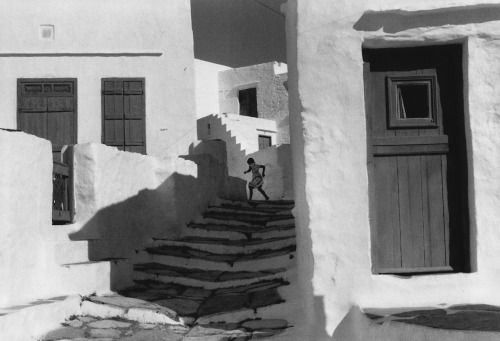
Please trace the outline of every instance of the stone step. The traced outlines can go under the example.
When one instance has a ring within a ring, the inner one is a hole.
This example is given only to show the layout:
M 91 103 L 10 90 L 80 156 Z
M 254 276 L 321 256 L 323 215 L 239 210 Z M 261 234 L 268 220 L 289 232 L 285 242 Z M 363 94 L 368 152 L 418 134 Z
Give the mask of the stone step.
M 154 262 L 179 267 L 196 268 L 225 271 L 255 271 L 255 269 L 264 270 L 279 268 L 289 268 L 295 265 L 295 244 L 276 250 L 260 250 L 250 254 L 228 254 L 224 255 L 183 247 L 176 246 L 147 248 L 139 252 L 138 259 L 139 262 Z
M 294 206 L 294 200 L 277 200 L 261 201 L 257 200 L 249 201 L 235 201 L 224 199 L 219 199 L 217 202 L 218 205 L 232 205 L 237 206 L 254 208 L 263 209 L 292 209 Z
M 253 225 L 260 226 L 265 226 L 271 222 L 286 220 L 293 220 L 294 218 L 292 214 L 258 216 L 250 214 L 227 213 L 213 212 L 203 212 L 203 218 L 214 219 L 222 221 L 233 221 L 242 222 Z
M 173 246 L 180 247 L 184 247 L 197 250 L 209 252 L 215 254 L 223 255 L 230 254 L 250 254 L 260 250 L 271 250 L 280 249 L 288 246 L 295 245 L 295 237 L 280 237 L 268 239 L 232 240 L 221 238 L 188 237 L 177 240 L 157 239 L 151 244 L 151 247 L 162 247 L 164 248 Z
M 120 318 L 145 323 L 177 325 L 185 324 L 184 322 L 178 315 L 176 311 L 172 310 L 167 307 L 143 300 L 137 298 L 124 296 L 114 293 L 99 296 L 95 295 L 84 297 L 81 306 L 81 310 L 82 314 L 101 318 Z
M 249 208 L 234 206 L 231 207 L 221 206 L 212 207 L 207 208 L 205 212 L 214 213 L 229 214 L 238 215 L 246 215 L 258 217 L 274 217 L 282 215 L 286 215 L 291 216 L 292 214 L 291 210 L 288 209 L 276 211 L 267 210 L 260 210 L 252 208 Z
M 248 205 L 223 203 L 218 206 L 213 206 L 216 207 L 227 209 L 238 210 L 250 212 L 258 212 L 270 214 L 274 214 L 284 212 L 290 212 L 293 208 L 293 206 L 288 206 L 264 207 L 254 206 Z
M 166 283 L 173 283 L 187 286 L 200 287 L 207 289 L 216 289 L 247 285 L 265 280 L 279 279 L 288 280 L 290 275 L 285 268 L 256 271 L 229 271 L 211 270 L 195 269 L 176 267 L 158 263 L 143 263 L 134 265 L 134 280 L 148 280 L 146 279 L 157 280 Z
M 259 309 L 285 302 L 277 288 L 289 285 L 285 280 L 277 279 L 254 283 L 247 285 L 228 288 L 214 289 L 207 289 L 176 284 L 169 284 L 151 280 L 136 281 L 136 285 L 119 293 L 125 296 L 145 300 L 164 307 L 174 312 L 185 321 L 200 323 L 207 323 L 215 321 L 216 316 L 230 315 L 233 320 L 229 322 L 241 321 L 248 319 L 248 311 L 252 312 L 258 318 Z M 224 321 L 222 318 L 217 321 Z
M 59 279 L 62 288 L 63 286 L 68 294 L 84 294 L 96 293 L 100 294 L 130 286 L 132 282 L 133 272 L 133 266 L 130 260 L 124 259 L 105 259 L 98 261 L 87 261 L 62 264 L 61 266 L 63 269 Z
M 266 227 L 259 227 L 217 224 L 200 224 L 190 223 L 184 232 L 186 236 L 202 237 L 209 238 L 223 238 L 231 240 L 254 239 L 267 239 L 283 237 L 291 237 L 295 236 L 295 226 L 293 225 L 276 226 Z

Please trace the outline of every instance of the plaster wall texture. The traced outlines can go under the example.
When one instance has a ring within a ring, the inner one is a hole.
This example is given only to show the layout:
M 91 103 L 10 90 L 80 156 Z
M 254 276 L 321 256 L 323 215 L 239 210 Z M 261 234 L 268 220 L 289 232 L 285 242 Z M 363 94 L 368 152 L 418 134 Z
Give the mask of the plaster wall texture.
M 74 161 L 76 214 L 70 238 L 76 240 L 101 239 L 107 242 L 93 252 L 100 257 L 127 257 L 133 254 L 134 250 L 151 241 L 153 237 L 157 238 L 174 237 L 181 235 L 183 226 L 202 212 L 206 205 L 220 196 L 227 173 L 220 169 L 220 162 L 209 155 L 200 155 L 192 157 L 193 161 L 175 157 L 161 158 L 119 151 L 115 148 L 94 143 L 75 145 Z
M 231 177 L 243 177 L 243 171 L 247 169 L 246 158 L 247 154 L 259 151 L 258 140 L 258 135 L 270 136 L 273 144 L 275 144 L 276 138 L 276 125 L 275 121 L 255 118 L 238 115 L 226 114 L 228 115 L 209 115 L 198 120 L 198 139 L 203 140 L 208 140 L 219 139 L 225 141 L 227 152 L 227 160 L 228 172 Z
M 195 99 L 193 43 L 189 2 L 180 0 L 166 1 L 155 0 L 146 2 L 107 0 L 103 1 L 93 0 L 83 2 L 75 0 L 62 1 L 56 0 L 37 1 L 29 0 L 21 2 L 0 1 L 0 29 L 8 34 L 0 36 L 0 71 L 3 77 L 0 86 L 2 97 L 2 114 L 0 118 L 0 128 L 17 128 L 16 119 L 17 78 L 77 78 L 78 100 L 78 143 L 101 142 L 101 79 L 109 77 L 145 77 L 146 125 L 147 154 L 166 156 L 186 153 L 189 144 L 195 140 Z M 41 25 L 51 25 L 54 29 L 54 39 L 41 38 Z
M 2 272 L 0 279 L 0 307 L 8 306 L 33 301 L 37 299 L 72 294 L 89 294 L 93 292 L 103 293 L 110 290 L 110 264 L 107 262 L 83 265 L 81 267 L 61 266 L 63 262 L 69 263 L 59 250 L 61 246 L 65 246 L 69 243 L 68 232 L 56 233 L 52 221 L 52 155 L 50 142 L 24 133 L 0 131 L 0 155 L 3 162 L 0 168 L 0 184 L 2 189 L 0 195 L 0 235 L 2 242 L 0 249 L 0 265 Z M 79 261 L 88 261 L 88 258 L 83 258 Z
M 196 117 L 199 118 L 212 114 L 216 114 L 220 113 L 219 104 L 218 73 L 221 71 L 231 69 L 226 66 L 195 59 L 195 76 L 196 98 Z
M 220 112 L 239 115 L 239 104 L 238 91 L 250 88 L 257 88 L 257 104 L 258 118 L 275 120 L 278 128 L 277 144 L 282 144 L 289 143 L 288 100 L 286 65 L 282 63 L 272 62 L 223 71 L 219 73 L 219 96 Z
M 296 206 L 299 275 L 306 313 L 305 323 L 309 323 L 311 340 L 328 340 L 353 304 L 362 307 L 417 307 L 461 303 L 500 303 L 500 296 L 496 289 L 499 278 L 500 258 L 497 253 L 500 234 L 497 228 L 500 217 L 498 210 L 500 183 L 498 174 L 500 142 L 497 132 L 500 124 L 500 103 L 497 94 L 500 90 L 498 79 L 500 69 L 495 57 L 500 51 L 500 5 L 471 0 L 395 2 L 391 0 L 364 1 L 290 0 L 287 7 L 287 30 L 292 149 Z M 373 275 L 371 271 L 371 246 L 368 198 L 367 143 L 364 95 L 362 48 L 419 46 L 449 43 L 463 43 L 464 102 L 469 171 L 469 200 L 472 273 L 462 273 L 403 277 L 387 275 Z M 378 12 L 402 10 L 400 17 L 387 15 L 395 12 Z

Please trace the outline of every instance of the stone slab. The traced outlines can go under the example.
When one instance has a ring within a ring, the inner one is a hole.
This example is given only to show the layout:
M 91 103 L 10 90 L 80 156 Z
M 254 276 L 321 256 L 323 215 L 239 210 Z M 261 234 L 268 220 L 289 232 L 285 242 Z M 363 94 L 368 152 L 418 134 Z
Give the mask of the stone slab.
M 163 330 L 148 330 L 144 331 L 140 331 L 133 335 L 128 337 L 123 337 L 119 339 L 122 341 L 179 341 L 183 340 L 184 335 L 171 332 Z
M 94 338 L 116 338 L 120 337 L 121 331 L 116 329 L 91 329 L 90 331 L 89 329 L 89 334 Z
M 131 323 L 112 320 L 100 320 L 102 321 L 97 321 L 88 323 L 88 327 L 92 328 L 101 329 L 122 328 L 130 327 Z
M 85 336 L 85 334 L 83 330 L 71 327 L 63 327 L 58 329 L 57 329 L 48 333 L 48 334 L 44 335 L 41 340 L 49 340 L 70 339 L 81 338 Z
M 262 320 L 251 320 L 244 322 L 241 326 L 244 328 L 253 329 L 251 330 L 262 329 L 280 329 L 288 327 L 288 323 L 286 320 L 278 319 L 264 319 Z

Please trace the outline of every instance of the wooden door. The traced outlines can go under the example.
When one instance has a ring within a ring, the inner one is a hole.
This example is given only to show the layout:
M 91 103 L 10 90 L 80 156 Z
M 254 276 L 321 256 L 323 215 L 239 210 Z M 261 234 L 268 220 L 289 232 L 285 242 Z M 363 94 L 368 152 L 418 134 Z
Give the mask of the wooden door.
M 75 144 L 77 140 L 77 104 L 76 79 L 18 79 L 18 93 L 17 116 L 19 129 L 23 131 L 51 141 L 54 161 L 61 161 L 60 156 L 61 149 L 65 145 Z
M 468 257 L 467 173 L 463 110 L 461 60 L 461 46 L 397 49 L 365 50 L 365 86 L 369 144 L 370 207 L 372 224 L 374 273 L 416 273 L 454 271 L 464 271 Z
M 102 79 L 102 141 L 105 145 L 114 146 L 121 150 L 146 154 L 145 128 L 145 80 L 142 78 L 110 78 L 106 79 Z

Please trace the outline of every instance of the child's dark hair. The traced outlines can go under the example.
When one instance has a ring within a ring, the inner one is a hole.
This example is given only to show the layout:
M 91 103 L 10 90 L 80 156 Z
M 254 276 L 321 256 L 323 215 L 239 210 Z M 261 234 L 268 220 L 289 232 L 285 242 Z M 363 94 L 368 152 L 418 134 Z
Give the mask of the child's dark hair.
M 255 163 L 254 159 L 253 158 L 249 158 L 247 161 L 247 164 Z

